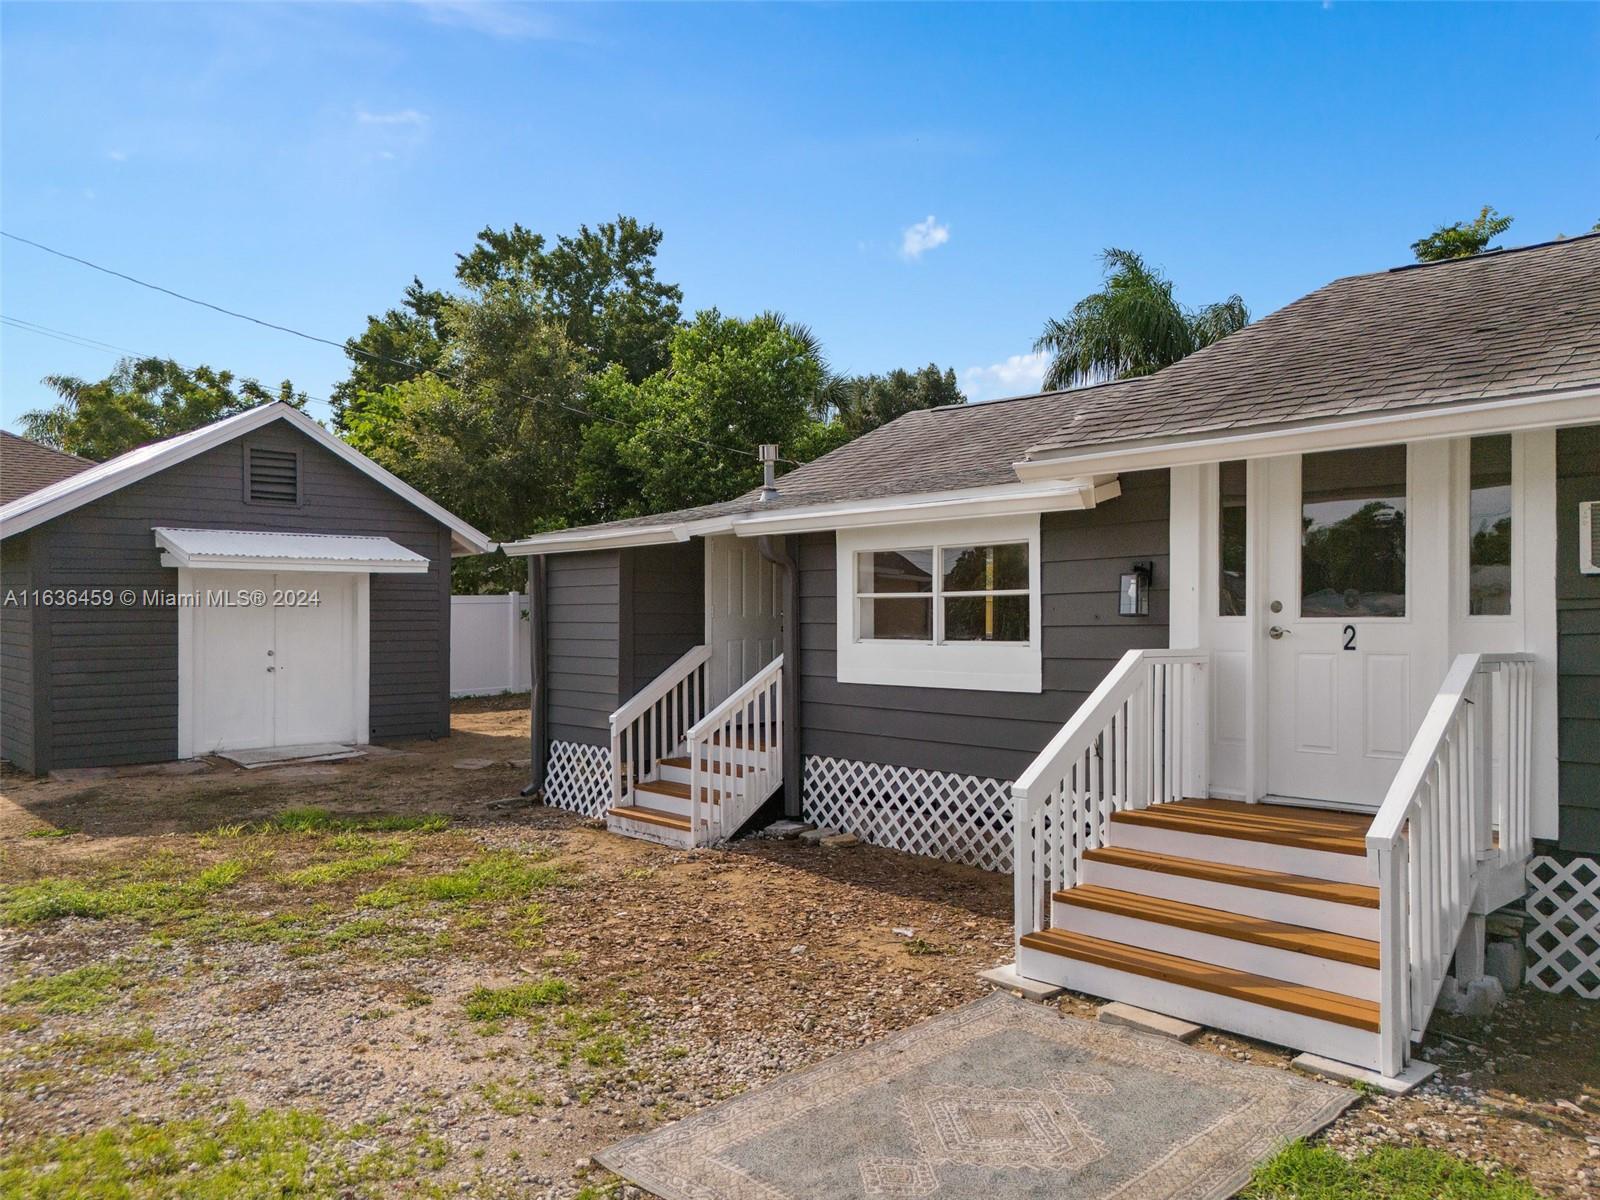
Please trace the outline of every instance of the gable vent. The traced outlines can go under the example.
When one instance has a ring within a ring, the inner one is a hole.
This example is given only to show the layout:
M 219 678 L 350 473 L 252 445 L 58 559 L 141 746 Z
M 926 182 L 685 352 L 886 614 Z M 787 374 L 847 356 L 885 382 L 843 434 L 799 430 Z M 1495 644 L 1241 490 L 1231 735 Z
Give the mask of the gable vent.
M 252 502 L 295 504 L 299 499 L 298 469 L 299 457 L 291 451 L 286 451 L 252 447 L 248 455 L 249 497 Z

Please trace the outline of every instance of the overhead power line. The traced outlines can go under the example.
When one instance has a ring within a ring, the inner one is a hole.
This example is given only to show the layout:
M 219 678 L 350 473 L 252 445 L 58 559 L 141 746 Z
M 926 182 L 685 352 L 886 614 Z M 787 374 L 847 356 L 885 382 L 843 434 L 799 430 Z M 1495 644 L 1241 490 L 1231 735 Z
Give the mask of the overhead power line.
M 339 341 L 238 311 L 137 277 L 8 231 L 0 230 L 0 236 L 96 271 L 226 316 L 365 358 L 376 363 L 384 363 L 420 373 L 430 373 L 455 383 L 447 370 L 412 360 L 406 360 L 365 350 L 349 341 Z M 603 421 L 623 429 L 637 429 L 637 423 L 587 410 L 569 402 L 513 391 L 513 396 L 531 403 L 553 406 L 593 421 Z M 758 451 L 716 443 L 685 434 L 684 439 L 704 448 L 758 459 Z M 795 466 L 801 465 L 792 459 L 779 459 L 784 463 Z

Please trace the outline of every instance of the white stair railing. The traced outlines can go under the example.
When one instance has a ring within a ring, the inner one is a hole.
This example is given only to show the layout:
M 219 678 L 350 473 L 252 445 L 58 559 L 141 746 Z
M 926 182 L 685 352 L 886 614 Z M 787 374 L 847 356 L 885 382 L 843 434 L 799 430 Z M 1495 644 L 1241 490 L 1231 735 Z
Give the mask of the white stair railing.
M 1380 907 L 1380 1068 L 1386 1075 L 1399 1075 L 1409 1060 L 1411 1042 L 1422 1037 L 1471 910 L 1480 862 L 1526 858 L 1531 848 L 1529 817 L 1529 743 L 1533 661 L 1530 655 L 1462 654 L 1453 661 L 1365 837 L 1369 856 L 1378 879 Z
M 695 845 L 719 841 L 735 833 L 783 782 L 783 655 L 779 655 L 691 728 L 687 734 L 690 780 L 691 835 Z
M 635 784 L 649 776 L 658 759 L 675 754 L 688 729 L 699 720 L 704 710 L 707 693 L 706 665 L 711 657 L 710 646 L 695 646 L 611 715 L 610 726 L 612 780 L 611 807 L 631 806 Z
M 1049 926 L 1051 893 L 1075 886 L 1083 852 L 1105 845 L 1112 813 L 1205 794 L 1208 774 L 1209 700 L 1204 683 L 1209 656 L 1201 651 L 1136 650 L 1128 651 L 1012 787 L 1016 939 Z

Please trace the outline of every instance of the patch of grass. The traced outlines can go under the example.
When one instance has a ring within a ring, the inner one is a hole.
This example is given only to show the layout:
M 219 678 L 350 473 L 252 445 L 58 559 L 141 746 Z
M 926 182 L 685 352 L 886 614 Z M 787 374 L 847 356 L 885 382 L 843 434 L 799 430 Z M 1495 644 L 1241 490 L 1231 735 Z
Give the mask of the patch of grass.
M 474 1022 L 489 1023 L 526 1015 L 537 1009 L 570 1003 L 575 995 L 570 985 L 558 977 L 547 977 L 537 981 L 500 988 L 479 987 L 469 994 L 464 1005 L 465 1014 Z
M 95 1011 L 113 1002 L 121 992 L 132 986 L 120 963 L 90 964 L 53 975 L 32 976 L 15 981 L 0 991 L 0 998 L 8 1003 L 33 1005 L 44 1014 L 83 1014 Z
M 919 937 L 910 938 L 904 945 L 908 954 L 914 957 L 933 956 L 942 956 L 950 953 L 949 949 Z
M 406 842 L 395 842 L 374 848 L 367 852 L 308 866 L 281 876 L 283 881 L 293 886 L 305 888 L 323 886 L 343 881 L 361 875 L 369 874 L 402 864 L 409 858 L 413 848 Z
M 1351 1162 L 1328 1148 L 1299 1141 L 1291 1143 L 1257 1168 L 1248 1187 L 1240 1194 L 1241 1200 L 1537 1200 L 1538 1193 L 1525 1181 L 1507 1171 L 1487 1176 L 1481 1169 L 1442 1152 L 1418 1147 L 1382 1147 Z
M 189 1200 L 278 1200 L 283 1197 L 385 1196 L 395 1192 L 394 1182 L 441 1168 L 446 1153 L 439 1139 L 419 1135 L 406 1140 L 376 1140 L 371 1126 L 337 1128 L 318 1115 L 294 1109 L 250 1112 L 237 1103 L 221 1121 L 179 1120 L 156 1125 L 134 1120 L 92 1132 L 14 1140 L 0 1156 L 0 1195 L 41 1200 L 148 1200 L 179 1195 Z
M 491 1079 L 480 1085 L 478 1090 L 491 1109 L 505 1116 L 525 1116 L 546 1103 L 544 1096 L 526 1085 L 511 1081 L 502 1081 Z
M 24 836 L 31 839 L 55 839 L 67 837 L 78 831 L 69 827 L 42 826 L 28 831 Z
M 164 1077 L 178 1066 L 183 1054 L 177 1047 L 158 1039 L 151 1028 L 144 1026 L 132 1032 L 99 1032 L 72 1030 L 50 1040 L 25 1046 L 0 1056 L 0 1061 L 7 1060 L 58 1065 L 65 1060 L 77 1066 L 112 1072 L 144 1081 L 149 1081 Z M 10 1075 L 10 1087 L 23 1088 L 44 1080 L 35 1078 L 40 1073 L 23 1070 Z M 79 1079 L 80 1086 L 93 1086 L 93 1079 Z
M 487 854 L 454 870 L 398 882 L 358 896 L 356 903 L 378 908 L 390 908 L 416 901 L 462 905 L 520 899 L 540 890 L 559 885 L 565 881 L 566 872 L 561 866 L 544 861 L 545 856 L 507 851 L 500 851 Z
M 440 814 L 383 814 L 365 817 L 336 816 L 323 808 L 305 807 L 285 810 L 256 827 L 260 832 L 271 833 L 432 832 L 441 831 L 449 826 L 449 818 Z
M 10 924 L 30 924 L 68 917 L 103 919 L 113 917 L 151 920 L 197 912 L 211 894 L 232 886 L 247 872 L 247 862 L 234 858 L 206 867 L 188 879 L 170 856 L 156 856 L 142 865 L 134 879 L 118 876 L 89 881 L 48 878 L 6 888 L 0 896 L 0 921 Z

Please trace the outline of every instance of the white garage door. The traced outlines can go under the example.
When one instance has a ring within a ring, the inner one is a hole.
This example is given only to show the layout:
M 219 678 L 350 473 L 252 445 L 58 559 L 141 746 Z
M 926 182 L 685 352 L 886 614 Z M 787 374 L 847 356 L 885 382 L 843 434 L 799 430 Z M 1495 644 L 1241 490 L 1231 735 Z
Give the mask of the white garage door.
M 191 712 L 179 716 L 192 722 L 191 754 L 326 742 L 365 742 L 365 672 L 361 670 L 368 633 L 361 596 L 367 577 L 337 573 L 282 573 L 227 571 L 194 571 L 192 588 L 200 602 L 194 607 L 189 658 Z

